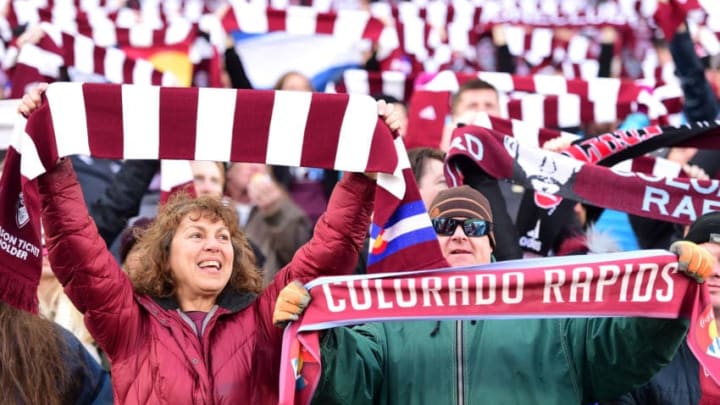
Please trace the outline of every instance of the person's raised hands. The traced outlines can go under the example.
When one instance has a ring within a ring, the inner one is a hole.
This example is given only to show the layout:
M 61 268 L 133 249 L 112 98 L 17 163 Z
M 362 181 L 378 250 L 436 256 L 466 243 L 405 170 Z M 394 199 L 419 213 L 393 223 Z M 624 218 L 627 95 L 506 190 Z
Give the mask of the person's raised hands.
M 570 147 L 575 138 L 568 136 L 564 136 L 562 135 L 555 138 L 553 138 L 547 141 L 542 145 L 542 149 L 548 150 L 559 153 Z
M 378 111 L 378 115 L 382 117 L 386 125 L 393 131 L 398 131 L 401 126 L 401 113 L 397 110 L 393 104 L 389 104 L 384 100 L 378 100 L 377 103 Z
M 702 168 L 696 165 L 690 164 L 684 164 L 682 169 L 688 177 L 693 178 L 700 180 L 710 180 L 710 178 L 706 171 Z
M 18 112 L 27 118 L 32 112 L 39 108 L 42 102 L 42 95 L 46 90 L 48 86 L 48 83 L 39 83 L 22 97 L 20 105 L 18 107 Z
M 402 119 L 401 114 L 395 107 L 395 105 L 387 103 L 385 100 L 377 100 L 377 107 L 378 115 L 382 117 L 385 123 L 393 132 L 397 132 L 401 127 L 402 124 L 401 119 Z M 377 173 L 365 173 L 366 176 L 372 179 L 377 179 Z

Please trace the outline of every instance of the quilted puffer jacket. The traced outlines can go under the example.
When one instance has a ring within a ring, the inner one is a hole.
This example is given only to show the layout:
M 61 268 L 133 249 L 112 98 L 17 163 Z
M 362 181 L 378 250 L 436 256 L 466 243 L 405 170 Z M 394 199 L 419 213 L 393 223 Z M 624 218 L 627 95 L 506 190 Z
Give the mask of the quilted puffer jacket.
M 113 392 L 116 404 L 276 404 L 282 330 L 273 326 L 271 319 L 274 304 L 280 290 L 293 279 L 305 282 L 322 275 L 338 275 L 352 272 L 369 225 L 375 190 L 374 183 L 361 174 L 348 175 L 338 184 L 327 211 L 319 221 L 312 240 L 301 248 L 290 263 L 277 274 L 273 282 L 258 296 L 247 292 L 223 291 L 205 320 L 200 339 L 196 333 L 191 320 L 172 299 L 156 299 L 135 294 L 130 281 L 109 252 L 87 211 L 72 166 L 67 161 L 39 179 L 42 202 L 42 214 L 50 260 L 54 271 L 74 304 L 83 313 L 89 330 L 111 361 Z

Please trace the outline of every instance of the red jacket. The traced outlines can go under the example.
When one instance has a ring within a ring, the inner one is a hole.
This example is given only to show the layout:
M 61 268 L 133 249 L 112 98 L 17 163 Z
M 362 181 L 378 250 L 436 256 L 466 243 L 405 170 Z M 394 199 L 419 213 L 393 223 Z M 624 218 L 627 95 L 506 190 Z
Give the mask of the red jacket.
M 107 249 L 85 207 L 81 191 L 70 165 L 65 163 L 39 180 L 43 206 L 42 213 L 52 268 L 69 296 L 84 316 L 88 329 L 111 359 L 113 390 L 116 403 L 131 404 L 277 404 L 278 380 L 282 330 L 272 325 L 271 316 L 278 292 L 293 279 L 305 282 L 320 276 L 352 273 L 368 228 L 374 195 L 374 183 L 358 174 L 346 176 L 337 186 L 326 213 L 319 221 L 312 239 L 297 252 L 291 263 L 278 273 L 274 280 L 261 295 L 231 293 L 228 289 L 221 294 L 216 305 L 208 315 L 201 340 L 197 337 L 189 319 L 172 299 L 156 299 L 135 294 L 130 281 Z

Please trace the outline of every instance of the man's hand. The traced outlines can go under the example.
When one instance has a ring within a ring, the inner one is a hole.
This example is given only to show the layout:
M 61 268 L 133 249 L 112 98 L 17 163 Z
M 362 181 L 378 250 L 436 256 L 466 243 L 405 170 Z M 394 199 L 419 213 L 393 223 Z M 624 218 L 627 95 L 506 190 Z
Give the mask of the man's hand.
M 291 321 L 296 321 L 310 302 L 310 296 L 308 292 L 299 281 L 294 281 L 282 289 L 277 299 L 272 318 L 273 324 L 278 327 L 283 328 Z
M 695 279 L 697 282 L 702 283 L 712 274 L 716 259 L 708 250 L 692 242 L 686 241 L 676 241 L 671 245 L 669 250 L 678 256 L 678 269 L 687 275 Z

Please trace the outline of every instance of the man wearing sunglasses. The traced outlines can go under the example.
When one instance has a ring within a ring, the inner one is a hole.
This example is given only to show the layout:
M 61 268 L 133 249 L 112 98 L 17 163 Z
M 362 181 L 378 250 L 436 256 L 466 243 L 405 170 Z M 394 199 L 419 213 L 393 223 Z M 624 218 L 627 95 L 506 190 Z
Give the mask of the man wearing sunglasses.
M 404 321 L 375 323 L 325 330 L 321 339 L 322 374 L 312 403 L 318 405 L 341 404 L 419 405 L 454 404 L 481 404 L 504 405 L 556 404 L 585 405 L 601 399 L 614 398 L 646 381 L 672 357 L 687 328 L 685 322 L 675 320 L 626 318 L 576 318 L 564 319 L 442 320 Z M 429 213 L 444 256 L 452 267 L 490 263 L 495 245 L 495 233 L 504 231 L 492 227 L 493 214 L 486 198 L 472 187 L 463 186 L 440 191 L 430 205 Z M 712 258 L 705 252 L 706 264 L 689 269 L 707 276 L 712 271 Z M 689 243 L 686 253 L 699 254 L 702 248 Z
M 439 193 L 430 205 L 429 212 L 433 227 L 438 237 L 443 255 L 451 266 L 456 267 L 460 266 L 491 263 L 492 259 L 492 254 L 495 244 L 495 239 L 492 227 L 492 212 L 488 200 L 479 192 L 468 186 L 462 186 L 455 188 L 450 188 Z

